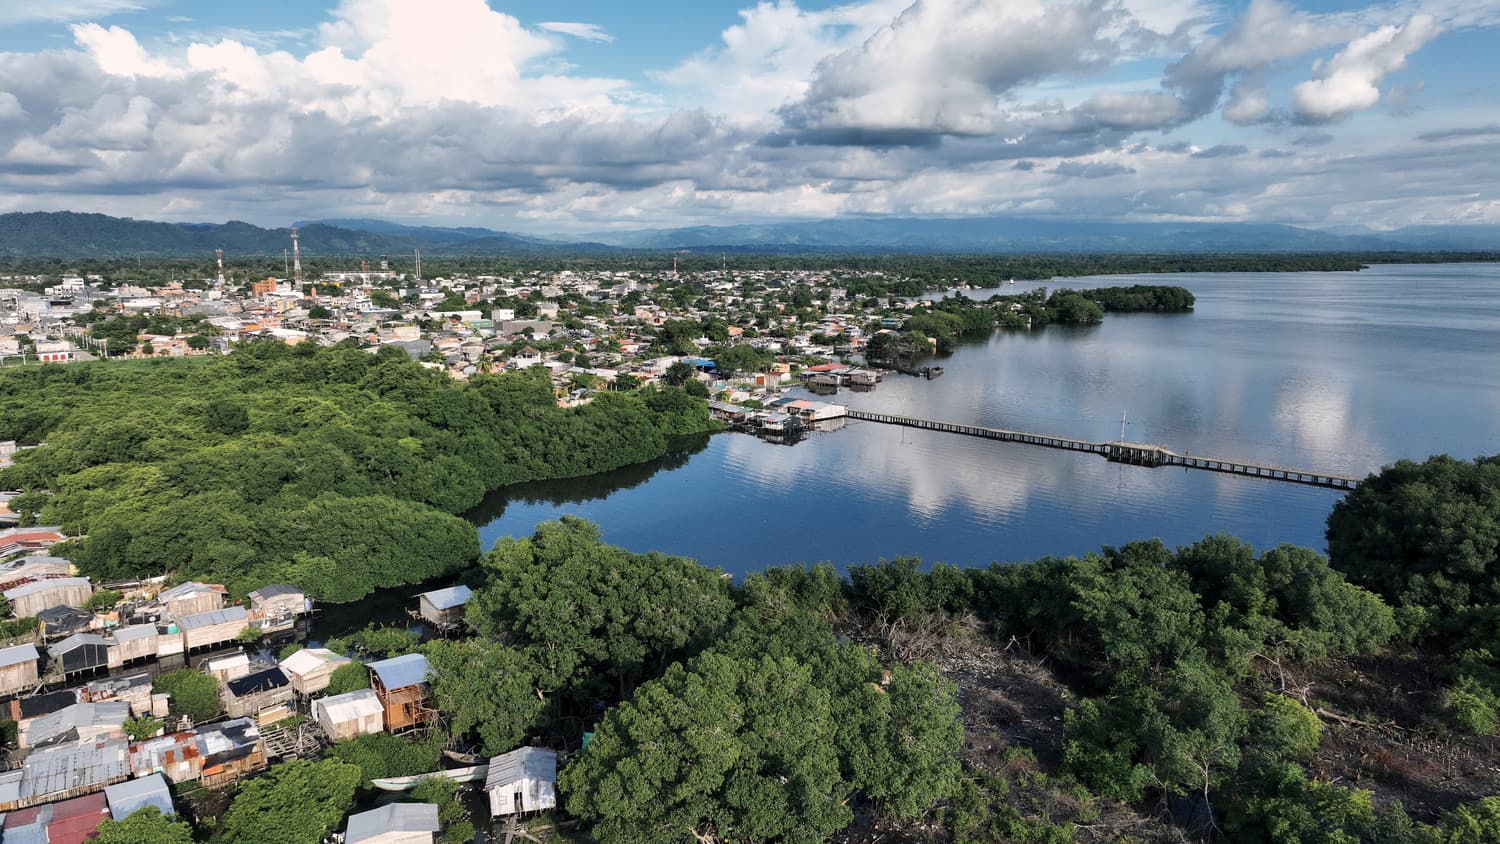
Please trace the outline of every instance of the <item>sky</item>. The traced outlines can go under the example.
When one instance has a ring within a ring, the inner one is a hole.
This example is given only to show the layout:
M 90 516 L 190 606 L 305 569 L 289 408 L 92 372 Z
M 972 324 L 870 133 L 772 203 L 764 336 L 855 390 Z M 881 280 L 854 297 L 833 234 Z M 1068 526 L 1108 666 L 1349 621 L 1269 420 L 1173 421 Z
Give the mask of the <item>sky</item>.
M 1015 216 L 1099 220 L 1283 223 L 1336 230 L 1500 222 L 1500 0 L 762 0 L 667 0 L 633 3 L 568 0 L 281 0 L 234 4 L 180 0 L 0 0 L 0 211 L 76 210 L 152 219 L 285 225 L 295 220 L 360 217 L 550 234 L 869 216 Z

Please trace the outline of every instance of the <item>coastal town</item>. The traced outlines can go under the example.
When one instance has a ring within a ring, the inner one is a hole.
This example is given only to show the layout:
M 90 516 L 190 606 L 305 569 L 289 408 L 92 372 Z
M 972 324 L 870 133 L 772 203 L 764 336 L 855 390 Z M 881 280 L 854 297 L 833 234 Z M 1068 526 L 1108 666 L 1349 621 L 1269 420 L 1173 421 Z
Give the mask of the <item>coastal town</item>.
M 440 716 L 428 690 L 434 670 L 418 651 L 362 663 L 327 648 L 298 645 L 315 604 L 295 585 L 269 584 L 234 600 L 222 585 L 189 581 L 170 585 L 166 576 L 140 581 L 100 584 L 78 575 L 69 560 L 48 553 L 66 537 L 54 527 L 0 528 L 0 582 L 7 619 L 0 621 L 0 722 L 8 744 L 0 777 L 0 826 L 6 841 L 83 842 L 106 820 L 122 821 L 141 808 L 154 807 L 167 817 L 189 811 L 175 802 L 173 792 L 211 806 L 215 794 L 284 761 L 318 756 L 331 744 L 371 735 L 425 733 Z M 497 819 L 531 816 L 554 808 L 558 753 L 548 748 L 522 747 L 493 758 L 464 757 L 468 766 L 433 773 L 456 783 L 477 783 Z M 431 842 L 440 828 L 437 805 L 402 801 L 351 814 L 341 838 L 343 842 Z M 471 590 L 459 585 L 420 594 L 413 600 L 414 623 L 431 636 L 458 633 Z M 210 688 L 209 703 L 185 704 L 164 688 L 191 689 L 183 674 Z M 421 777 L 374 782 L 377 789 L 408 791 Z M 329 685 L 354 672 L 351 690 L 331 694 Z M 281 643 L 279 659 L 261 644 Z

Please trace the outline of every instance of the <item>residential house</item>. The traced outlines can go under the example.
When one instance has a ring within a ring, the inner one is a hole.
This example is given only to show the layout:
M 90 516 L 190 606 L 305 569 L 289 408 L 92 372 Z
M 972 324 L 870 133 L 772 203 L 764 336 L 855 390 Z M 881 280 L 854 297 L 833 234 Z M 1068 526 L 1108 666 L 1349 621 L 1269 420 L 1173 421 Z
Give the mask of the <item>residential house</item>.
M 130 716 L 129 704 L 119 701 L 96 703 L 80 702 L 34 719 L 30 724 L 24 737 L 17 740 L 21 747 L 43 747 L 67 742 L 88 741 L 123 735 L 120 728 Z
M 531 747 L 523 747 L 491 759 L 484 787 L 488 800 L 491 816 L 498 817 L 548 810 L 556 807 L 557 754 L 553 750 Z
M 294 586 L 282 584 L 272 584 L 260 588 L 249 593 L 250 607 L 250 617 L 255 626 L 262 631 L 279 630 L 289 628 L 296 618 L 311 611 L 312 607 L 311 602 L 302 590 Z
M 154 773 L 108 786 L 103 791 L 107 801 L 110 817 L 117 821 L 123 821 L 136 811 L 153 805 L 166 817 L 175 816 L 177 812 L 168 783 L 161 773 Z
M 280 668 L 289 679 L 294 690 L 300 695 L 311 696 L 325 690 L 328 686 L 333 672 L 342 665 L 349 664 L 353 660 L 323 648 L 302 648 L 280 662 Z
M 313 719 L 318 723 L 331 742 L 384 731 L 384 706 L 373 689 L 360 689 L 349 693 L 314 700 L 311 709 Z
M 221 609 L 195 613 L 178 619 L 178 625 L 181 629 L 184 650 L 191 651 L 196 648 L 217 645 L 233 640 L 248 626 L 248 613 L 243 606 L 234 606 Z
M 433 844 L 435 834 L 441 830 L 438 806 L 428 803 L 392 803 L 375 809 L 349 816 L 343 844 Z
M 87 633 L 79 633 L 70 636 L 48 647 L 48 651 L 51 661 L 61 666 L 64 676 L 109 667 L 109 641 L 97 634 Z
M 372 685 L 384 709 L 385 726 L 388 731 L 396 733 L 421 725 L 435 717 L 436 712 L 429 704 L 427 680 L 431 670 L 425 655 L 414 653 L 367 664 L 372 673 Z
M 101 822 L 109 816 L 104 795 L 97 793 L 10 812 L 0 817 L 0 840 L 17 844 L 84 844 L 93 838 Z
M 40 655 L 35 646 L 30 643 L 6 648 L 0 650 L 0 695 L 8 695 L 31 689 L 37 685 L 39 678 L 38 670 Z
M 431 591 L 419 595 L 419 615 L 427 622 L 440 631 L 446 631 L 460 626 L 463 622 L 467 603 L 471 596 L 471 589 L 463 584 L 451 587 Z
M 77 607 L 63 605 L 49 608 L 38 613 L 38 631 L 44 640 L 62 639 L 74 634 L 87 631 L 96 623 L 94 614 Z
M 286 675 L 278 668 L 274 667 L 245 675 L 225 683 L 222 694 L 226 714 L 233 718 L 246 717 L 258 718 L 260 724 L 264 725 L 293 714 L 285 705 L 294 697 L 294 691 Z
M 60 606 L 79 606 L 87 602 L 93 591 L 89 579 L 82 577 L 67 577 L 33 581 L 4 591 L 3 595 L 10 604 L 14 615 L 19 618 L 34 616 L 47 609 Z
M 0 812 L 76 797 L 100 791 L 106 786 L 130 778 L 130 747 L 127 739 L 111 737 L 59 744 L 37 749 L 27 756 L 20 769 L 0 774 Z
M 108 702 L 122 702 L 128 705 L 132 714 L 136 716 L 144 716 L 151 715 L 153 711 L 153 677 L 149 672 L 143 671 L 138 673 L 122 676 L 105 677 L 91 681 L 79 690 L 80 701 L 95 703 Z
M 223 585 L 188 582 L 170 588 L 158 594 L 157 601 L 165 608 L 167 617 L 174 619 L 181 619 L 187 616 L 208 612 L 222 608 L 227 600 L 227 590 Z

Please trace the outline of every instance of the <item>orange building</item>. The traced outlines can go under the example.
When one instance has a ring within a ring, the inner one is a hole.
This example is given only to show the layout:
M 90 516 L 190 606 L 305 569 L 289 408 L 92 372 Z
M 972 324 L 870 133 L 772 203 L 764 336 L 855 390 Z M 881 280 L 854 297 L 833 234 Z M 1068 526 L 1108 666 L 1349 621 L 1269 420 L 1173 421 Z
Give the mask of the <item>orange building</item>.
M 276 279 L 272 278 L 268 278 L 264 280 L 252 283 L 251 292 L 253 296 L 259 296 L 274 293 L 278 287 L 278 283 Z

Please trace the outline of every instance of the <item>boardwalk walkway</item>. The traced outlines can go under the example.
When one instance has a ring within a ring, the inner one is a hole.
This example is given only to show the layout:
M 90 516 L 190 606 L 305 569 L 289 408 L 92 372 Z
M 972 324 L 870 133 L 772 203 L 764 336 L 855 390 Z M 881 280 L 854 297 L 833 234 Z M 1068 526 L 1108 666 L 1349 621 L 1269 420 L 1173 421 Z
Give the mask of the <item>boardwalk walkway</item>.
M 1317 471 L 1276 466 L 1239 460 L 1180 454 L 1158 445 L 1118 441 L 1098 442 L 1049 435 L 975 426 L 855 410 L 846 412 L 849 419 L 945 432 L 989 439 L 1099 455 L 1113 462 L 1150 467 L 1175 466 L 1343 490 L 1352 490 L 1362 482 L 1358 478 Z

